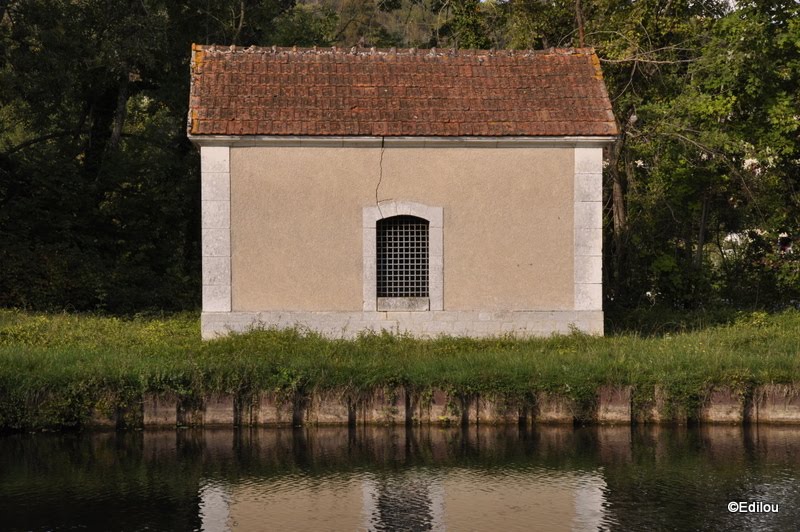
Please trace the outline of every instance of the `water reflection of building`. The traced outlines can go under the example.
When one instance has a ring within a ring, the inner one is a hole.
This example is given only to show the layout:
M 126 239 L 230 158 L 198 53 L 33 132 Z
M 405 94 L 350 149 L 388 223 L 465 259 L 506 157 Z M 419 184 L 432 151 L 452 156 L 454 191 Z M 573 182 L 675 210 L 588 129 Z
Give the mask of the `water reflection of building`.
M 211 531 L 226 530 L 230 528 L 230 490 L 226 484 L 215 482 L 201 482 L 199 493 L 200 499 L 200 514 L 203 531 Z
M 572 428 L 556 428 L 527 433 L 511 428 L 471 428 L 467 430 L 421 429 L 417 430 L 368 428 L 354 432 L 338 429 L 320 429 L 312 431 L 258 431 L 240 434 L 234 450 L 225 438 L 213 445 L 220 458 L 233 450 L 239 462 L 260 465 L 261 477 L 253 475 L 226 483 L 201 484 L 200 507 L 204 530 L 217 530 L 221 526 L 239 530 L 445 530 L 492 530 L 501 523 L 507 528 L 550 530 L 596 530 L 604 518 L 605 482 L 598 473 L 557 466 L 564 449 L 576 446 Z M 553 468 L 534 468 L 533 455 L 554 458 Z M 209 437 L 206 433 L 204 456 L 213 455 Z M 629 439 L 618 442 L 629 449 Z
M 349 475 L 336 475 L 309 481 L 293 475 L 282 478 L 265 478 L 237 484 L 207 486 L 201 490 L 201 511 L 204 530 L 255 530 L 264 529 L 287 530 L 385 530 L 426 531 L 446 530 L 494 530 L 502 523 L 504 528 L 535 530 L 597 530 L 603 521 L 603 496 L 605 484 L 597 474 L 530 470 L 502 472 L 454 468 L 436 472 L 423 469 L 414 469 L 376 475 L 354 472 Z
M 391 531 L 398 530 L 416 531 L 441 530 L 445 529 L 444 512 L 444 491 L 440 480 L 423 472 L 406 472 L 400 474 L 365 480 L 362 484 L 362 529 Z

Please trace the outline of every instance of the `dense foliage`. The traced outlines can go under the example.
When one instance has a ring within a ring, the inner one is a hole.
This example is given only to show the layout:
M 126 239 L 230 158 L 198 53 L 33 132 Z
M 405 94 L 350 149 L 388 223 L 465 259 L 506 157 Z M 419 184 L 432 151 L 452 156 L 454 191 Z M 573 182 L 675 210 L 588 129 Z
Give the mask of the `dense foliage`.
M 796 0 L 707 1 L 625 0 L 275 0 L 0 0 L 0 307 L 96 309 L 123 312 L 151 308 L 195 308 L 199 298 L 199 184 L 197 152 L 185 136 L 190 43 L 428 47 L 535 48 L 554 46 L 594 46 L 600 56 L 622 135 L 609 152 L 606 173 L 606 282 L 607 308 L 662 304 L 678 308 L 718 305 L 776 308 L 800 301 L 800 253 L 780 251 L 778 237 L 796 238 L 800 231 L 800 6 Z

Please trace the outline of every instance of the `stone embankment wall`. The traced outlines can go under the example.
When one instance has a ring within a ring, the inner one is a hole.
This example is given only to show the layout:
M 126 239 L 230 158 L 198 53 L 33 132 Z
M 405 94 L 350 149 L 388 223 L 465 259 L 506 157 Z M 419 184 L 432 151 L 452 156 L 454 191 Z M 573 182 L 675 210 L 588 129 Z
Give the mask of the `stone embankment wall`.
M 628 386 L 599 388 L 593 396 L 581 401 L 559 394 L 540 392 L 524 397 L 515 396 L 448 393 L 444 390 L 409 391 L 402 387 L 378 389 L 370 393 L 359 394 L 330 391 L 301 394 L 269 392 L 244 395 L 212 394 L 202 398 L 183 398 L 173 394 L 145 394 L 141 402 L 124 408 L 112 404 L 92 411 L 88 425 L 99 427 L 256 426 L 341 425 L 376 424 L 392 425 L 409 424 L 517 424 L 547 423 L 556 424 L 588 423 L 609 424 L 650 423 L 685 424 L 689 422 L 710 423 L 800 423 L 800 386 L 774 384 L 755 387 L 741 393 L 729 387 L 709 388 L 703 397 L 683 398 L 672 397 L 659 386 L 647 393 L 640 393 Z

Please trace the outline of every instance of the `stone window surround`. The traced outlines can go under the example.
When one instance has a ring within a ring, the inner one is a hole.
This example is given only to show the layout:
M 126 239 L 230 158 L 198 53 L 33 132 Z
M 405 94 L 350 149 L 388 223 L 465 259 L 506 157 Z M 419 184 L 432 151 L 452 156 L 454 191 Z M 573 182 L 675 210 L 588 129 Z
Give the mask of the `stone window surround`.
M 378 221 L 400 215 L 410 215 L 429 221 L 429 305 L 427 309 L 432 311 L 443 310 L 443 208 L 409 201 L 386 200 L 363 208 L 362 213 L 363 261 L 363 311 L 378 311 L 377 285 L 376 230 Z M 395 306 L 397 311 L 414 310 L 402 301 L 397 301 Z M 402 300 L 406 298 L 385 298 Z
M 400 137 L 383 139 L 379 137 L 345 137 L 199 136 L 189 135 L 191 139 L 201 150 L 202 225 L 202 278 L 203 338 L 210 338 L 231 330 L 246 330 L 274 312 L 250 313 L 232 312 L 231 291 L 230 148 L 236 146 L 262 146 L 379 147 L 385 142 L 386 147 L 425 147 L 432 148 L 465 147 L 486 149 L 505 148 L 561 147 L 574 149 L 574 310 L 554 312 L 514 312 L 516 318 L 508 323 L 493 319 L 476 321 L 481 329 L 438 328 L 434 325 L 448 325 L 444 320 L 452 318 L 448 312 L 399 314 L 420 314 L 439 318 L 419 330 L 404 318 L 384 325 L 400 328 L 407 326 L 416 333 L 497 334 L 502 332 L 540 335 L 547 334 L 549 319 L 555 319 L 559 330 L 574 323 L 581 329 L 594 334 L 603 334 L 602 317 L 602 149 L 613 141 L 613 137 L 517 137 L 493 138 L 471 137 Z M 288 320 L 291 324 L 315 327 L 317 319 L 311 317 L 330 313 L 309 313 L 312 321 L 278 313 L 269 322 Z M 354 319 L 353 313 L 339 313 L 334 330 L 341 332 L 341 322 L 346 325 Z M 368 310 L 366 305 L 361 316 L 371 319 L 387 314 Z M 444 311 L 441 297 L 435 303 L 432 298 L 430 309 Z

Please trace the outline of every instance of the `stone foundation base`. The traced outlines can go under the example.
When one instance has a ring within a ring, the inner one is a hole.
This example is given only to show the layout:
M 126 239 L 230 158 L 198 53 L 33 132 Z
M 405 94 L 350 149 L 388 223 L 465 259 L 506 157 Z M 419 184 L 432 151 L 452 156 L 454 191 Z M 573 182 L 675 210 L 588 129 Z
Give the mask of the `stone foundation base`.
M 594 335 L 603 335 L 603 311 L 509 311 L 495 312 L 473 311 L 381 312 L 334 312 L 266 311 L 262 312 L 203 312 L 201 319 L 202 338 L 209 339 L 224 336 L 232 332 L 245 332 L 252 329 L 265 328 L 296 328 L 313 330 L 331 338 L 353 338 L 363 331 L 376 332 L 385 331 L 422 337 L 435 337 L 441 335 L 475 337 L 486 337 L 508 335 L 518 337 L 547 336 L 554 334 L 567 334 L 575 330 Z

